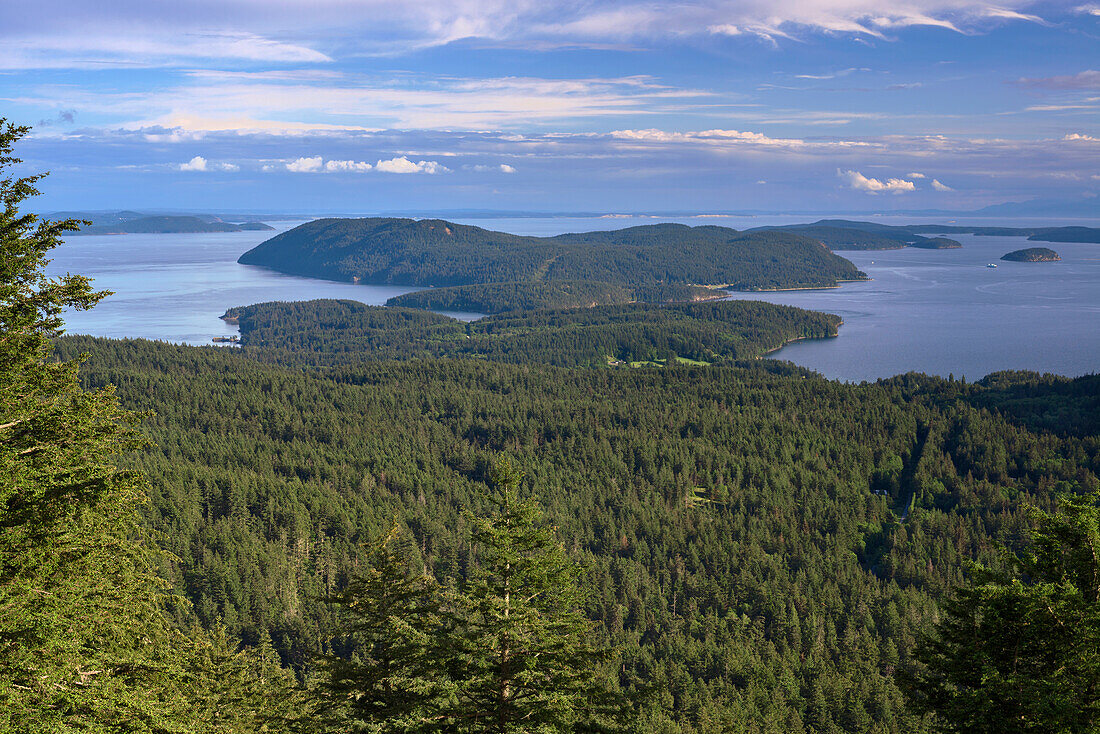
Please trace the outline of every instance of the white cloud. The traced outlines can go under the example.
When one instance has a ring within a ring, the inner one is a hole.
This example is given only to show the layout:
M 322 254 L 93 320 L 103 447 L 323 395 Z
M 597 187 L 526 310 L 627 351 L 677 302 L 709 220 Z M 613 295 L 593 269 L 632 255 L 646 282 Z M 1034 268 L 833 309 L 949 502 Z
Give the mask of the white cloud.
M 450 169 L 435 161 L 425 161 L 413 162 L 403 155 L 389 160 L 380 160 L 374 165 L 378 172 L 404 174 L 417 173 L 436 174 L 449 172 Z
M 794 78 L 813 80 L 828 80 L 846 76 L 856 72 L 870 72 L 871 68 L 861 67 L 852 67 L 849 68 L 823 74 L 797 74 Z
M 229 172 L 235 172 L 240 170 L 238 165 L 230 163 L 212 163 L 202 156 L 195 156 L 189 161 L 178 166 L 179 170 L 183 171 L 198 172 L 218 171 Z
M 509 174 L 516 173 L 516 169 L 512 166 L 507 164 L 501 164 L 499 165 L 474 165 L 464 167 L 469 170 L 477 172 L 497 172 Z
M 905 174 L 905 178 L 914 179 L 925 179 L 926 175 L 922 173 L 916 172 L 910 172 L 912 173 Z
M 838 169 L 837 174 L 850 188 L 872 194 L 887 192 L 897 194 L 915 191 L 916 187 L 913 182 L 899 178 L 894 178 L 883 180 L 868 177 L 857 171 L 851 170 L 842 170 Z
M 1054 111 L 1052 112 L 1063 111 L 1091 110 L 1100 108 L 1096 105 L 1068 104 L 1063 104 L 1059 105 L 1035 105 L 1025 108 L 1025 112 L 1048 111 Z
M 1011 20 L 1021 20 L 1046 25 L 1045 21 L 1037 15 L 1022 13 L 1004 8 L 992 7 L 987 7 L 984 11 L 985 16 L 991 18 Z
M 188 162 L 179 165 L 179 170 L 184 171 L 207 171 L 207 160 L 201 156 L 195 156 Z
M 1100 138 L 1094 137 L 1089 135 L 1076 133 L 1065 134 L 1063 138 L 1064 141 L 1100 142 Z
M 313 157 L 301 157 L 295 160 L 288 162 L 285 166 L 286 170 L 293 172 L 319 172 L 322 168 L 323 161 L 321 156 Z
M 949 192 L 954 191 L 954 189 L 942 183 L 938 179 L 933 179 L 931 185 L 934 190 L 940 192 Z
M 350 160 L 330 160 L 325 163 L 324 168 L 325 172 L 356 172 L 358 173 L 370 171 L 374 167 L 369 163 Z

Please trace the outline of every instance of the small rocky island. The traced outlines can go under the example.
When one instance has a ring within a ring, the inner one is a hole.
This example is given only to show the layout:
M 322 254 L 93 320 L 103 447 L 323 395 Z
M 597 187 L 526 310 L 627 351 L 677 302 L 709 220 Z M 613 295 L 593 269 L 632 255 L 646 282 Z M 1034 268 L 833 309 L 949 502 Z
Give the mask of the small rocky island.
M 1052 262 L 1061 260 L 1060 256 L 1054 251 L 1048 248 L 1038 247 L 1021 249 L 1008 253 L 1001 257 L 1001 260 L 1015 262 Z

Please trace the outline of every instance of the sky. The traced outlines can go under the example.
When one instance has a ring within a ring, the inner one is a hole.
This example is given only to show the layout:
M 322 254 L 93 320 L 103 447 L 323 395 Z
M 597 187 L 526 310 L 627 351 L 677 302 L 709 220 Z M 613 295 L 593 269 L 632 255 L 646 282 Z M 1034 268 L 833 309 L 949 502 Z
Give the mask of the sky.
M 51 171 L 36 205 L 42 209 L 147 209 L 332 213 L 474 209 L 560 212 L 964 210 L 1040 197 L 1086 202 L 1100 192 L 1100 3 L 937 0 L 344 0 L 38 0 L 0 4 L 0 116 L 33 129 L 17 148 L 22 172 Z

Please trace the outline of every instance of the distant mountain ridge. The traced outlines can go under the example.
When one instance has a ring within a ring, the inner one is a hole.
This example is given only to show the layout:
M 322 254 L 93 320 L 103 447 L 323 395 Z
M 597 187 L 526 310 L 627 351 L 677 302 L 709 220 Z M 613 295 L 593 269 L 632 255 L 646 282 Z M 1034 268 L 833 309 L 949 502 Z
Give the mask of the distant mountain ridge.
M 632 286 L 660 284 L 715 285 L 747 290 L 836 286 L 839 281 L 867 278 L 848 261 L 833 254 L 813 239 L 791 232 L 746 233 L 723 227 L 655 224 L 617 230 L 565 234 L 552 237 L 519 236 L 441 220 L 369 218 L 315 220 L 273 237 L 241 256 L 238 261 L 296 275 L 365 283 L 422 286 L 458 286 L 495 283 L 581 280 Z

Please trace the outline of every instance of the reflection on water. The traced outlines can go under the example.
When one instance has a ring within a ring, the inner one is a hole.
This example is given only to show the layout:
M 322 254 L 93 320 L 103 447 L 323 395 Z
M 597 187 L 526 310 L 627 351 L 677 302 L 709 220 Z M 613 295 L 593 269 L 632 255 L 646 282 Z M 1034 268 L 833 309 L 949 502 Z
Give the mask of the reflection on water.
M 871 282 L 848 283 L 837 289 L 739 294 L 735 298 L 750 298 L 836 313 L 844 319 L 838 339 L 796 342 L 774 354 L 843 381 L 869 380 L 910 371 L 977 379 L 996 369 L 1026 369 L 1076 375 L 1100 371 L 1100 244 L 1053 243 L 1064 260 L 1056 263 L 1015 263 L 998 261 L 1004 253 L 1034 244 L 1020 238 L 953 236 L 965 245 L 962 250 L 910 250 L 840 252 L 873 278 Z M 136 337 L 209 345 L 212 337 L 237 332 L 218 318 L 229 307 L 273 300 L 345 298 L 376 305 L 413 288 L 355 285 L 287 276 L 236 263 L 237 256 L 272 235 L 269 231 L 237 233 L 76 237 L 54 252 L 49 273 L 77 272 L 94 277 L 96 286 L 116 292 L 92 311 L 66 314 L 69 332 L 114 337 Z M 543 219 L 458 220 L 485 228 L 540 235 L 622 227 L 659 221 L 652 219 Z M 686 224 L 720 224 L 738 229 L 797 221 L 806 218 L 680 218 Z M 281 230 L 298 223 L 276 223 Z M 997 261 L 997 270 L 984 267 Z

